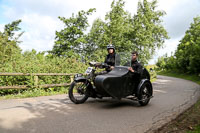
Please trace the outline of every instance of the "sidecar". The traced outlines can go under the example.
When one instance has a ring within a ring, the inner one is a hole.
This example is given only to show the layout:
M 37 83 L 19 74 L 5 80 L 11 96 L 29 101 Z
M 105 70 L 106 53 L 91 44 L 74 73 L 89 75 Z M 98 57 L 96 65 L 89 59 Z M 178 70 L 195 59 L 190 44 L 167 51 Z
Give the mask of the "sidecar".
M 130 55 L 121 56 L 120 54 L 120 58 L 116 58 L 115 61 L 115 66 L 113 70 L 107 73 L 103 73 L 105 72 L 99 74 L 95 73 L 97 67 L 104 68 L 109 67 L 109 66 L 103 63 L 90 62 L 89 64 L 90 66 L 86 71 L 87 76 L 86 77 L 81 74 L 75 75 L 74 80 L 71 84 L 69 90 L 69 96 L 70 100 L 76 104 L 80 104 L 85 102 L 88 98 L 89 97 L 95 98 L 112 97 L 117 99 L 126 98 L 133 100 L 137 100 L 142 106 L 147 105 L 152 97 L 153 93 L 153 89 L 152 85 L 150 81 L 150 75 L 146 69 L 144 68 L 138 73 L 130 72 L 128 68 L 131 66 L 130 60 Z
M 120 99 L 123 98 L 127 98 L 135 100 L 137 100 L 142 106 L 147 105 L 152 97 L 153 93 L 153 89 L 152 85 L 150 81 L 150 75 L 146 69 L 144 68 L 143 68 L 141 73 L 139 74 L 130 72 L 128 69 L 128 66 L 116 66 L 112 71 L 106 74 L 96 76 L 95 80 L 94 82 L 96 87 L 96 91 L 103 96 L 110 96 L 114 98 Z

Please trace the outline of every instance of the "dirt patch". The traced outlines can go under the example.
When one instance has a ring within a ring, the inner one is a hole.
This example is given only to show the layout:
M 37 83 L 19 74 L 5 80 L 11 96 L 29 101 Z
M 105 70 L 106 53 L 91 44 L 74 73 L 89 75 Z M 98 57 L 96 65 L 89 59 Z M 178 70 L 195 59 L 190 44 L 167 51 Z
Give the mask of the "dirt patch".
M 191 107 L 187 110 L 181 114 L 175 119 L 173 120 L 169 123 L 168 123 L 157 130 L 156 129 L 155 133 L 185 133 L 189 131 L 194 131 L 194 130 L 198 132 L 199 133 L 200 133 L 200 131 L 199 129 L 195 129 L 195 127 L 200 126 L 200 99 L 199 99 L 196 104 Z

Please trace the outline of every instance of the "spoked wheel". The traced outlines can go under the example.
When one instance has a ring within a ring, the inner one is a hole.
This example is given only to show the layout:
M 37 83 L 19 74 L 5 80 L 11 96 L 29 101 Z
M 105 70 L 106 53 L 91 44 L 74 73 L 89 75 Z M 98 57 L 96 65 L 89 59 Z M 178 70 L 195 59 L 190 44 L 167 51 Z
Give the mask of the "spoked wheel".
M 70 86 L 69 90 L 69 94 L 68 92 L 70 100 L 76 104 L 80 104 L 85 102 L 88 98 L 87 89 L 87 81 L 79 81 L 75 82 L 74 80 Z
M 151 83 L 147 82 L 145 82 L 142 86 L 138 95 L 139 104 L 142 106 L 144 106 L 148 104 L 150 100 L 150 99 L 152 96 L 152 88 Z

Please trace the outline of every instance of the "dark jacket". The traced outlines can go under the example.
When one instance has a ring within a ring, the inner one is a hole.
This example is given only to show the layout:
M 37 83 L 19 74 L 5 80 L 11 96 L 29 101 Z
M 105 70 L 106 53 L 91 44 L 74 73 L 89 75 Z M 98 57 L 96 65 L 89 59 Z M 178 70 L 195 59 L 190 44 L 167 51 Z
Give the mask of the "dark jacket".
M 133 68 L 134 72 L 134 73 L 139 74 L 143 73 L 142 72 L 143 67 L 137 60 L 135 61 L 131 61 L 131 67 Z
M 120 56 L 118 54 L 114 53 L 112 54 L 108 54 L 105 59 L 104 63 L 108 64 L 110 66 L 119 66 L 120 64 Z M 112 70 L 110 68 L 106 68 L 107 73 L 108 72 Z
M 112 54 L 108 54 L 105 59 L 104 63 L 105 63 L 111 66 L 115 66 L 115 55 L 117 54 L 114 53 Z

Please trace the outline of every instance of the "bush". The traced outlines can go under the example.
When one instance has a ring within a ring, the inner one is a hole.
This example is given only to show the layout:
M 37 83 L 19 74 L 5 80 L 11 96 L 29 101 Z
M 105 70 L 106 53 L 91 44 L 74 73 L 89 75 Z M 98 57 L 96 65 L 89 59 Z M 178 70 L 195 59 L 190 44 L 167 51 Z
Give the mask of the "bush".
M 0 72 L 19 73 L 82 73 L 86 70 L 87 66 L 83 63 L 81 63 L 78 59 L 74 58 L 56 57 L 55 57 L 51 55 L 46 55 L 43 53 L 38 53 L 34 50 L 30 51 L 27 51 L 24 53 L 20 55 L 16 55 L 18 58 L 14 60 L 8 61 L 4 64 L 0 64 Z M 30 86 L 30 90 L 34 83 L 34 77 L 32 76 L 0 76 L 0 86 L 21 85 L 26 85 Z M 68 76 L 39 76 L 39 85 L 46 84 L 67 83 L 71 82 L 70 81 L 70 77 Z M 2 95 L 14 93 L 19 92 L 16 90 L 1 90 L 0 93 Z

